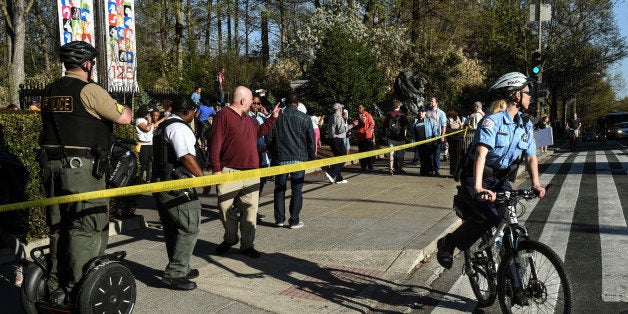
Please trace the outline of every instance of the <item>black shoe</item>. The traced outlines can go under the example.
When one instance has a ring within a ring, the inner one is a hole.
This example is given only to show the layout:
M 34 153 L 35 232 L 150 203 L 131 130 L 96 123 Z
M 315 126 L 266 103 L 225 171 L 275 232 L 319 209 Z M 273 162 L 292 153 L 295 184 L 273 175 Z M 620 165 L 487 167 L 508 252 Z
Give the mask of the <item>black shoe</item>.
M 181 277 L 179 278 L 162 278 L 162 280 L 170 289 L 177 290 L 192 290 L 198 287 L 197 286 L 196 284 L 185 277 Z
M 401 168 L 397 171 L 401 174 L 406 174 L 406 171 L 402 168 Z
M 216 247 L 216 253 L 219 255 L 221 255 L 225 253 L 229 250 L 232 245 L 224 241 L 221 244 Z
M 197 278 L 198 276 L 199 278 L 199 273 L 198 269 L 190 269 L 190 270 L 186 276 L 186 277 L 188 280 Z
M 241 254 L 243 254 L 252 258 L 257 258 L 261 257 L 261 253 L 255 249 L 253 248 L 255 247 L 249 247 L 248 249 L 241 251 Z
M 440 175 L 439 171 L 434 171 L 434 175 L 436 176 L 440 176 Z
M 61 306 L 65 305 L 66 301 L 66 295 L 64 291 L 60 288 L 50 293 L 49 300 L 50 303 L 57 306 Z
M 447 245 L 446 238 L 445 236 L 437 241 L 437 259 L 439 264 L 443 267 L 447 269 L 451 269 L 453 261 L 453 248 Z
M 258 213 L 257 216 L 257 221 L 259 222 L 263 221 L 263 220 L 265 217 L 265 215 L 261 214 Z

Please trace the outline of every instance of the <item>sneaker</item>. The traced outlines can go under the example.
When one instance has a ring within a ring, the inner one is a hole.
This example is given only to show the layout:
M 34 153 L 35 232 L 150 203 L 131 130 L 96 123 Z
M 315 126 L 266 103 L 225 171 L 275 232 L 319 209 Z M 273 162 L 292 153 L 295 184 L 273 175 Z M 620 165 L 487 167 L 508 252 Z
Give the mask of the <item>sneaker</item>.
M 438 171 L 434 171 L 434 175 L 437 176 L 441 176 L 440 172 Z
M 274 226 L 279 228 L 284 227 L 284 223 L 282 222 L 275 222 Z
M 258 213 L 257 216 L 257 221 L 259 222 L 263 221 L 263 220 L 265 217 L 265 215 L 261 214 Z
M 345 179 L 341 181 L 337 181 L 336 184 L 345 184 L 349 182 Z
M 196 284 L 185 277 L 175 278 L 164 278 L 166 277 L 162 278 L 162 282 L 168 286 L 168 288 L 175 290 L 192 290 L 198 287 L 197 286 Z
M 248 249 L 241 251 L 241 254 L 248 256 L 252 258 L 257 258 L 261 257 L 261 253 L 252 247 L 249 247 Z
M 401 168 L 397 171 L 401 174 L 406 174 L 406 171 L 403 169 Z
M 186 276 L 184 276 L 188 279 L 194 279 L 200 276 L 198 269 L 190 269 L 190 270 Z
M 216 253 L 219 255 L 221 255 L 225 253 L 229 250 L 232 245 L 224 241 L 221 244 L 216 247 Z
M 328 173 L 326 172 L 325 174 L 328 179 L 332 184 L 336 183 L 335 179 Z
M 294 225 L 290 225 L 290 229 L 296 229 L 301 228 L 305 225 L 304 224 L 303 222 L 300 222 Z
M 437 259 L 439 264 L 443 267 L 447 269 L 451 269 L 453 261 L 453 248 L 452 248 L 448 246 L 446 241 L 446 237 L 443 237 L 437 241 Z

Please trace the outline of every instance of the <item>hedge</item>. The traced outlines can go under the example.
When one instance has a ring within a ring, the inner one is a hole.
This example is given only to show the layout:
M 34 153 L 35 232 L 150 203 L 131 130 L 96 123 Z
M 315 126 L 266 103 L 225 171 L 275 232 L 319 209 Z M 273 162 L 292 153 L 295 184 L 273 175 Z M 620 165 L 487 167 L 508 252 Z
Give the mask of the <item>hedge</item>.
M 26 187 L 27 200 L 41 199 L 46 197 L 41 180 L 41 170 L 36 158 L 36 151 L 39 147 L 38 140 L 41 129 L 41 118 L 39 112 L 27 111 L 10 111 L 3 108 L 0 112 L 0 123 L 3 127 L 6 146 L 13 152 L 28 169 L 30 174 L 30 181 Z M 19 230 L 23 230 L 24 234 L 17 235 L 22 239 L 37 239 L 46 238 L 48 231 L 46 223 L 45 207 L 35 207 L 18 211 L 16 223 L 20 224 Z M 120 219 L 134 214 L 134 206 L 139 196 L 131 196 L 112 199 L 110 209 L 110 219 Z M 113 128 L 115 136 L 134 140 L 135 136 L 134 126 L 130 125 L 121 126 L 117 125 Z M 9 178 L 0 178 L 5 181 Z M 138 182 L 137 178 L 132 182 Z

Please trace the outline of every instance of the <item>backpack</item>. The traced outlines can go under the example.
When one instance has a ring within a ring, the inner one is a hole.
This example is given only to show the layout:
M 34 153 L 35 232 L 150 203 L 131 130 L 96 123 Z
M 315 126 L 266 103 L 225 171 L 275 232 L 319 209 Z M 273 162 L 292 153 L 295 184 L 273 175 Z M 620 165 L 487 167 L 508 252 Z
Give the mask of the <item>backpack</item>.
M 454 120 L 450 120 L 450 128 L 453 130 L 458 130 L 462 128 L 462 123 L 459 117 Z
M 399 114 L 395 115 L 390 114 L 387 126 L 387 130 L 389 131 L 389 135 L 395 137 L 400 135 L 402 131 L 402 128 L 400 124 L 399 118 Z

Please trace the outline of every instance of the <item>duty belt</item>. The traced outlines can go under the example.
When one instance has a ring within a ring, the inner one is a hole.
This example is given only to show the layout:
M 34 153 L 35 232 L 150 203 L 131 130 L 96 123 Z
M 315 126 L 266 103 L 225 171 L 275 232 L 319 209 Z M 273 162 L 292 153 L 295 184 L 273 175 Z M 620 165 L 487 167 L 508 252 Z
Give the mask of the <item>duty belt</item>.
M 94 157 L 91 152 L 91 148 L 85 147 L 78 147 L 66 146 L 63 148 L 60 146 L 45 146 L 41 146 L 46 152 L 48 160 L 59 160 L 65 157 L 79 157 L 88 158 L 93 159 Z M 65 151 L 65 156 L 63 154 Z

